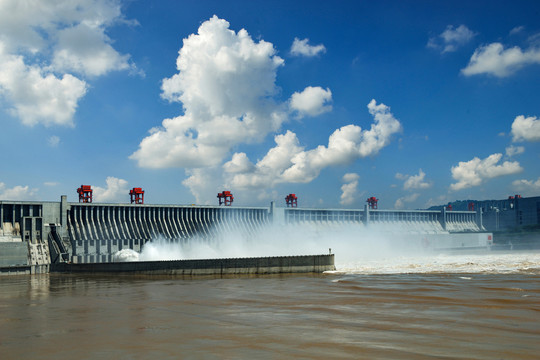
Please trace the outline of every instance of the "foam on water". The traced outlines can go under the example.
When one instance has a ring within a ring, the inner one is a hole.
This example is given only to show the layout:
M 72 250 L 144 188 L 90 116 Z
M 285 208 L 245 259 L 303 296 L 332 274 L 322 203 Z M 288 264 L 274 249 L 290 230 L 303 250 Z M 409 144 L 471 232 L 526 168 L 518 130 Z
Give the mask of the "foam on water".
M 119 251 L 118 251 L 113 254 L 113 262 L 124 262 L 139 261 L 139 253 L 131 249 L 123 249 Z
M 390 257 L 383 259 L 365 259 L 353 262 L 340 263 L 336 258 L 336 267 L 339 273 L 360 274 L 387 274 L 410 273 L 507 273 L 526 272 L 540 274 L 540 252 L 536 251 L 526 252 L 502 252 L 485 250 L 485 252 L 472 254 L 463 253 L 441 254 L 436 253 L 419 256 L 410 256 Z

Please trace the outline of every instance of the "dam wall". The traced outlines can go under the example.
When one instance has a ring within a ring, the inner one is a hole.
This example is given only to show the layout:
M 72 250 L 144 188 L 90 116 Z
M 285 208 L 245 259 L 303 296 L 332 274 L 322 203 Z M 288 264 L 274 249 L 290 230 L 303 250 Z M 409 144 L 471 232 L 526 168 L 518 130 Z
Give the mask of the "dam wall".
M 452 241 L 458 243 L 463 233 L 476 233 L 484 231 L 481 212 L 461 211 L 394 210 L 360 209 L 318 209 L 277 207 L 273 201 L 269 207 L 205 206 L 193 205 L 170 205 L 75 203 L 67 202 L 67 196 L 62 196 L 59 202 L 31 201 L 0 201 L 0 267 L 19 266 L 34 273 L 47 271 L 48 264 L 61 262 L 84 263 L 111 263 L 114 252 L 126 249 L 140 251 L 146 242 L 159 238 L 182 243 L 196 241 L 209 243 L 223 241 L 226 233 L 249 240 L 262 232 L 272 231 L 271 226 L 295 226 L 306 224 L 328 230 L 350 227 L 360 232 L 368 228 L 387 233 L 410 234 L 416 239 L 421 235 L 438 235 L 436 243 L 444 247 L 445 235 L 452 235 Z
M 132 273 L 150 275 L 179 275 L 184 276 L 207 275 L 239 275 L 252 274 L 256 275 L 269 274 L 310 273 L 318 273 L 335 270 L 333 253 L 326 255 L 287 256 L 275 257 L 236 258 L 218 259 L 190 260 L 156 261 L 121 262 L 75 264 L 76 263 L 61 263 L 53 266 L 53 271 L 76 273 L 80 272 L 89 273 Z
M 441 234 L 471 232 L 479 232 L 484 230 L 481 223 L 481 214 L 471 211 L 447 211 L 411 210 L 376 210 L 370 209 L 366 206 L 363 210 L 321 209 L 281 208 L 284 213 L 281 217 L 286 224 L 303 223 L 317 223 L 331 226 L 336 224 L 341 225 L 347 224 L 368 227 L 386 232 L 395 232 L 413 234 Z
M 184 243 L 195 238 L 199 241 L 208 242 L 219 241 L 223 234 L 232 233 L 245 237 L 249 237 L 263 230 L 269 221 L 269 213 L 267 208 L 248 208 L 197 206 L 169 206 L 114 204 L 71 204 L 67 218 L 67 225 L 72 251 L 72 261 L 76 263 L 99 262 L 112 262 L 112 254 L 123 249 L 130 249 L 140 252 L 142 247 L 146 242 L 160 237 L 171 241 Z

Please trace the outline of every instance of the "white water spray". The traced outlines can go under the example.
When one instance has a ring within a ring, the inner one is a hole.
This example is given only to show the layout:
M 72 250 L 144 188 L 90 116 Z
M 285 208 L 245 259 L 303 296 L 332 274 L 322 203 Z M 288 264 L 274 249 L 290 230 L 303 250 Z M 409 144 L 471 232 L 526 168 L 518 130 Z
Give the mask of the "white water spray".
M 132 250 L 121 250 L 114 255 L 114 261 L 144 261 L 198 259 L 255 257 L 307 255 L 326 254 L 330 251 L 335 255 L 337 272 L 358 274 L 391 273 L 415 273 L 438 272 L 463 273 L 529 271 L 540 270 L 540 253 L 531 252 L 506 254 L 487 251 L 475 254 L 455 253 L 442 253 L 427 249 L 423 245 L 424 234 L 407 234 L 385 233 L 384 229 L 350 224 L 321 225 L 316 223 L 305 223 L 280 227 L 271 226 L 254 234 L 235 232 L 221 233 L 215 239 L 191 238 L 187 240 L 171 240 L 161 237 L 156 238 L 144 245 L 140 254 Z

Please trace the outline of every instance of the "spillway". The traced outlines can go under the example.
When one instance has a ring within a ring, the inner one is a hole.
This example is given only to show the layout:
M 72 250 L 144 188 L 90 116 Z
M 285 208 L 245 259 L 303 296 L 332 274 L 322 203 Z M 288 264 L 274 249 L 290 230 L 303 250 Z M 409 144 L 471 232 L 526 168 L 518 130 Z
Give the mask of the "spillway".
M 62 196 L 59 202 L 0 201 L 0 269 L 11 268 L 12 272 L 48 272 L 51 263 L 109 263 L 113 261 L 113 254 L 125 248 L 140 252 L 144 244 L 158 237 L 174 242 L 186 243 L 194 241 L 210 243 L 223 240 L 223 234 L 233 234 L 249 239 L 276 226 L 293 227 L 304 224 L 317 228 L 335 231 L 347 226 L 360 234 L 368 228 L 385 233 L 407 234 L 412 241 L 421 241 L 432 248 L 489 247 L 493 236 L 485 231 L 482 225 L 482 213 L 470 211 L 383 210 L 363 209 L 318 209 L 277 207 L 274 202 L 268 207 L 124 204 L 80 203 L 67 202 L 67 196 Z
M 221 234 L 232 232 L 249 236 L 261 231 L 269 220 L 269 213 L 267 208 L 243 208 L 200 206 L 170 206 L 102 204 L 74 204 L 69 207 L 67 219 L 69 240 L 72 248 L 72 262 L 110 262 L 112 254 L 123 249 L 130 249 L 140 252 L 143 245 L 150 240 L 160 237 L 177 242 L 186 242 L 196 237 L 198 241 L 213 241 L 219 238 Z

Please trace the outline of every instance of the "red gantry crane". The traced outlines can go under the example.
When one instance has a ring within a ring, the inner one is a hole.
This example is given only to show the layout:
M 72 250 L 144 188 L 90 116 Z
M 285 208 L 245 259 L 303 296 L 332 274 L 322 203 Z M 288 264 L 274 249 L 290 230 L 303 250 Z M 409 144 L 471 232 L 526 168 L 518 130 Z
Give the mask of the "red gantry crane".
M 375 197 L 369 197 L 366 202 L 368 203 L 370 209 L 378 209 L 378 201 L 380 200 Z
M 297 207 L 297 203 L 298 199 L 296 195 L 294 194 L 288 194 L 285 198 L 287 206 L 288 207 L 296 208 Z
M 231 206 L 232 203 L 234 199 L 233 194 L 229 191 L 224 191 L 222 192 L 217 194 L 217 197 L 219 201 L 219 205 Z
M 132 205 L 133 203 L 138 204 L 144 204 L 144 190 L 141 189 L 143 188 L 132 188 L 129 193 Z
M 81 187 L 77 189 L 77 193 L 79 194 L 79 202 L 86 203 L 92 203 L 92 197 L 93 191 L 91 187 L 91 185 L 81 185 Z

